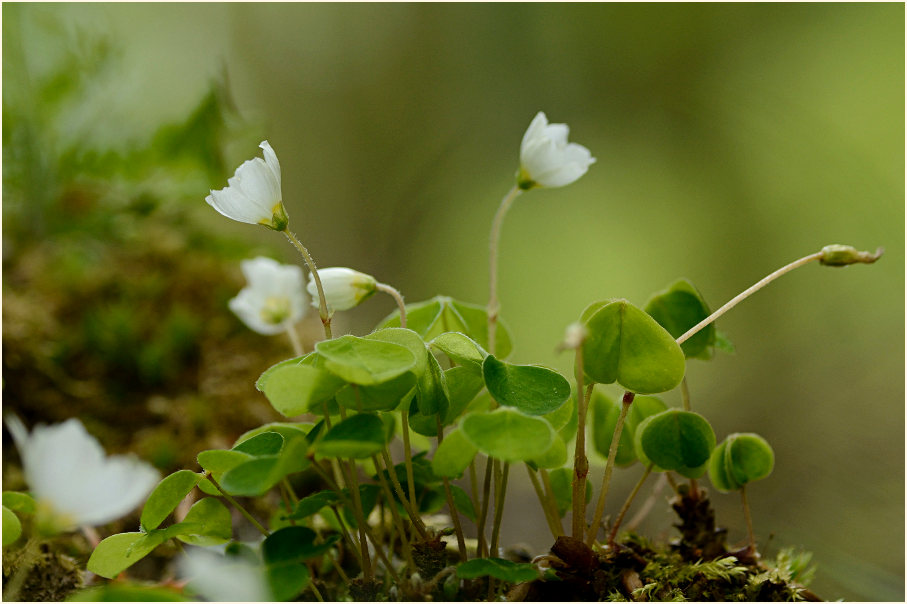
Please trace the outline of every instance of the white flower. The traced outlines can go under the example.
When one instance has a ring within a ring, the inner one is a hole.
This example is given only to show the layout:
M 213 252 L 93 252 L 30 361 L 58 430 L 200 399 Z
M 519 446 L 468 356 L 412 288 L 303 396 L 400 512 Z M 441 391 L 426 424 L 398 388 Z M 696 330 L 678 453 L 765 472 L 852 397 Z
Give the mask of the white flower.
M 237 556 L 226 557 L 206 549 L 193 547 L 188 549 L 180 561 L 181 576 L 190 580 L 189 587 L 208 601 L 217 602 L 252 602 L 271 601 L 273 598 L 268 587 L 263 567 Z
M 258 257 L 254 259 L 241 261 L 241 269 L 248 284 L 238 295 L 229 301 L 229 308 L 252 330 L 263 335 L 274 335 L 283 332 L 302 318 L 305 313 L 306 303 L 303 285 L 303 274 L 300 267 L 293 265 L 283 265 L 272 259 L 264 257 Z
M 258 145 L 263 149 L 264 159 L 257 157 L 240 165 L 232 178 L 228 179 L 228 186 L 220 190 L 212 190 L 205 201 L 224 216 L 237 221 L 252 224 L 260 224 L 278 231 L 286 230 L 288 223 L 288 217 L 282 202 L 280 166 L 276 155 L 267 140 Z
M 49 514 L 53 528 L 63 531 L 83 526 L 96 526 L 105 524 L 127 514 L 141 503 L 159 481 L 160 475 L 153 467 L 133 456 L 106 456 L 99 442 L 87 432 L 79 419 L 70 419 L 62 423 L 49 426 L 38 424 L 30 435 L 20 419 L 14 416 L 6 416 L 5 421 L 19 451 L 26 480 L 32 495 L 39 501 L 39 511 Z
M 537 186 L 548 187 L 560 187 L 570 184 L 585 174 L 589 166 L 596 161 L 587 148 L 579 144 L 567 142 L 569 127 L 565 124 L 549 124 L 544 113 L 540 111 L 532 121 L 522 140 L 520 154 L 520 168 L 517 178 L 518 186 L 522 189 L 529 189 Z
M 334 267 L 318 270 L 329 312 L 347 310 L 356 306 L 376 291 L 377 282 L 372 276 L 344 267 Z M 319 302 L 317 288 L 315 283 L 314 276 L 310 273 L 307 289 L 312 298 L 312 305 L 318 308 Z

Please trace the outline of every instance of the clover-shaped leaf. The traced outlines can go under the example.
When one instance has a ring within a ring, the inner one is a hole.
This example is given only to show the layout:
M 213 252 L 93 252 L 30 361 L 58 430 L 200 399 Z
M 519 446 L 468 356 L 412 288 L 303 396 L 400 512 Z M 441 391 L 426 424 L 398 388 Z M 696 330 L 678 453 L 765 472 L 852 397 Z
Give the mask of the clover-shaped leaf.
M 157 528 L 185 497 L 198 483 L 203 476 L 188 470 L 180 470 L 165 477 L 155 488 L 149 496 L 143 509 L 140 520 L 142 529 L 146 531 Z
M 711 314 L 708 306 L 699 292 L 688 280 L 680 279 L 665 290 L 657 293 L 646 303 L 645 310 L 651 316 L 675 338 L 680 336 L 706 318 Z M 714 322 L 703 328 L 684 342 L 681 346 L 686 358 L 711 359 L 716 337 Z
M 432 462 L 432 469 L 437 476 L 454 477 L 459 477 L 476 455 L 477 449 L 469 440 L 460 428 L 455 428 L 448 433 L 435 452 Z
M 648 417 L 637 427 L 634 440 L 637 457 L 645 464 L 652 463 L 660 470 L 672 470 L 692 479 L 702 475 L 706 469 L 705 465 L 716 443 L 714 432 L 705 418 L 693 412 L 674 409 L 670 409 Z
M 583 344 L 583 363 L 585 373 L 595 382 L 606 384 L 616 382 L 629 391 L 639 394 L 650 394 L 671 390 L 681 382 L 685 371 L 685 358 L 682 350 L 671 335 L 650 316 L 625 300 L 614 300 L 592 304 L 584 311 L 581 319 L 587 330 L 587 336 Z
M 755 433 L 736 433 L 730 435 L 714 449 L 708 463 L 708 469 L 710 480 L 717 489 L 726 492 L 742 488 L 745 484 L 765 478 L 771 473 L 774 463 L 774 454 L 772 449 L 765 439 Z

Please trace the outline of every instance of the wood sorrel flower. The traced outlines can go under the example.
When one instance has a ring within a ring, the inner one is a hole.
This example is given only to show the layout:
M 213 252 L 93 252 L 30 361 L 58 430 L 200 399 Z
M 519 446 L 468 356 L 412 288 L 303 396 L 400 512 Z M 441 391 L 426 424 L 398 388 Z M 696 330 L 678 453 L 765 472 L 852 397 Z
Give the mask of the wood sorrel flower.
M 71 530 L 81 526 L 98 526 L 122 517 L 141 503 L 160 479 L 160 475 L 153 467 L 133 456 L 107 456 L 98 441 L 87 432 L 79 420 L 73 419 L 50 426 L 39 424 L 29 433 L 17 416 L 6 416 L 5 421 L 19 451 L 26 480 L 31 492 L 39 504 L 39 522 L 44 528 L 59 531 Z
M 300 267 L 293 265 L 283 265 L 272 259 L 264 257 L 259 257 L 241 262 L 241 269 L 247 281 L 248 285 L 229 301 L 229 308 L 252 330 L 263 335 L 273 335 L 281 333 L 301 319 L 305 313 L 306 297 L 303 287 L 303 274 Z
M 341 311 L 351 309 L 373 294 L 377 288 L 377 282 L 374 277 L 345 267 L 332 267 L 318 271 L 323 286 L 326 302 L 330 311 Z M 316 286 L 312 275 L 310 273 L 307 290 L 313 297 L 313 305 L 317 307 L 316 294 Z
M 585 174 L 589 166 L 596 161 L 587 148 L 579 144 L 567 142 L 569 127 L 565 124 L 549 124 L 544 112 L 539 112 L 532 121 L 522 140 L 520 154 L 520 168 L 517 175 L 517 183 L 520 189 L 527 190 L 536 187 L 558 187 L 570 184 Z
M 243 556 L 225 556 L 204 548 L 191 547 L 186 549 L 185 554 L 179 561 L 180 574 L 190 580 L 189 584 L 192 590 L 210 601 L 260 602 L 273 600 L 274 596 L 270 592 L 263 566 L 254 564 Z
M 282 202 L 280 166 L 276 155 L 267 140 L 258 145 L 263 149 L 264 159 L 256 157 L 241 164 L 229 180 L 226 188 L 219 190 L 211 190 L 205 201 L 224 216 L 237 221 L 252 224 L 259 224 L 278 231 L 286 231 L 288 224 L 288 217 Z

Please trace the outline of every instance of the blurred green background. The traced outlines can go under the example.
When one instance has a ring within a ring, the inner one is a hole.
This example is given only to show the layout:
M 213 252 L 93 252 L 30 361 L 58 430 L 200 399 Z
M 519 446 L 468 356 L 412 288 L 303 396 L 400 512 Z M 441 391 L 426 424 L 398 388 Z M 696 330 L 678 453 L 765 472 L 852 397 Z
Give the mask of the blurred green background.
M 749 491 L 759 541 L 770 554 L 785 545 L 803 546 L 820 566 L 812 589 L 826 599 L 901 600 L 904 596 L 904 13 L 903 4 L 236 4 L 3 5 L 4 195 L 4 304 L 17 286 L 6 277 L 28 240 L 70 240 L 65 225 L 49 228 L 35 207 L 51 173 L 9 169 L 11 161 L 46 142 L 103 156 L 110 148 L 189 173 L 176 192 L 156 189 L 155 196 L 201 234 L 244 243 L 205 249 L 233 261 L 264 250 L 289 263 L 299 259 L 274 233 L 224 220 L 203 202 L 209 188 L 221 188 L 238 163 L 258 154 L 257 143 L 267 137 L 282 162 L 284 200 L 294 229 L 322 266 L 353 266 L 399 288 L 411 302 L 442 294 L 481 304 L 487 299 L 487 243 L 491 217 L 513 179 L 521 136 L 537 110 L 571 127 L 571 139 L 587 146 L 598 160 L 583 179 L 564 189 L 534 191 L 518 199 L 504 226 L 500 272 L 502 312 L 516 339 L 515 362 L 547 364 L 569 373 L 570 357 L 553 352 L 566 327 L 590 301 L 622 296 L 639 305 L 681 276 L 691 279 L 715 308 L 775 268 L 833 242 L 887 251 L 876 265 L 834 269 L 808 265 L 742 304 L 718 324 L 737 346 L 737 354 L 688 365 L 693 407 L 709 417 L 719 438 L 736 431 L 758 431 L 776 450 L 775 474 Z M 187 127 L 177 139 L 160 137 L 160 124 L 187 120 L 214 83 L 229 126 L 206 147 Z M 213 315 L 176 331 L 248 338 L 224 304 L 242 283 L 235 269 L 221 287 L 196 291 Z M 91 79 L 51 121 L 41 118 L 47 107 L 30 103 L 29 86 L 61 66 Z M 551 544 L 533 496 L 512 491 L 502 541 L 525 541 L 540 552 Z M 389 297 L 379 297 L 337 318 L 335 331 L 362 334 L 395 308 Z M 738 497 L 714 494 L 719 516 L 735 544 L 746 536 Z M 642 528 L 652 536 L 671 535 L 668 506 L 657 506 Z M 638 477 L 639 467 L 619 472 L 611 504 L 616 506 Z M 8 390 L 17 374 L 4 364 L 5 408 L 21 404 Z M 131 175 L 133 187 L 155 186 L 155 171 Z M 105 39 L 112 60 L 101 61 L 91 48 L 93 39 Z M 189 261 L 203 245 L 190 236 L 179 249 Z M 41 127 L 45 140 L 33 137 L 25 122 Z M 11 204 L 10 188 L 28 192 Z

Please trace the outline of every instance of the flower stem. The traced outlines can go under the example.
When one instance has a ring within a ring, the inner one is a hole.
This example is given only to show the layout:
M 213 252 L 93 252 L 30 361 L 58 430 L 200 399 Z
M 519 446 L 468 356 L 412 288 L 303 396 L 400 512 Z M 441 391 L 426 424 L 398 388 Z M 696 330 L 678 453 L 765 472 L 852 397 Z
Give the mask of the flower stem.
M 495 514 L 490 549 L 490 555 L 497 558 L 497 552 L 504 507 L 509 474 L 510 462 L 503 462 L 503 467 L 500 471 L 500 476 L 496 482 L 495 495 Z
M 448 477 L 444 476 L 442 480 L 444 486 L 446 499 L 457 538 L 458 548 L 461 562 L 466 562 L 467 558 L 467 552 L 465 544 L 465 539 L 459 517 L 458 511 L 454 501 L 453 496 Z M 443 440 L 443 430 L 440 419 L 440 416 L 436 416 L 437 420 L 438 442 L 439 447 Z
M 427 536 L 427 531 L 416 510 L 411 505 L 396 474 L 396 472 L 387 447 L 386 445 L 381 452 L 390 479 L 398 498 L 413 524 L 423 539 Z
M 323 324 L 325 336 L 328 340 L 332 338 L 331 325 L 331 317 L 328 310 L 322 284 L 314 260 L 308 251 L 290 230 L 283 230 L 286 236 L 302 255 L 314 279 L 319 297 L 319 312 L 321 320 Z
M 223 490 L 223 489 L 213 477 L 210 472 L 206 472 L 205 477 L 221 494 L 228 502 L 232 505 L 266 537 L 270 536 L 270 533 L 241 505 L 231 496 Z
M 608 539 L 608 543 L 609 547 L 613 548 L 617 532 L 623 520 L 633 501 L 653 469 L 654 465 L 650 463 L 623 505 L 611 529 Z
M 304 355 L 304 351 L 296 329 L 295 325 L 287 325 L 286 332 L 293 348 L 295 356 L 299 357 Z
M 498 248 L 503 219 L 512 204 L 521 191 L 519 187 L 514 185 L 503 199 L 493 219 L 490 238 L 489 299 L 487 307 L 488 323 L 488 351 L 495 355 L 495 333 L 500 306 L 497 295 L 497 270 Z
M 584 385 L 583 348 L 581 344 L 575 348 L 575 376 L 577 387 L 577 416 L 578 420 L 574 459 L 574 473 L 572 489 L 572 535 L 574 539 L 582 540 L 585 532 L 585 516 L 586 506 L 585 493 L 588 470 L 588 459 L 586 455 L 585 435 L 588 404 L 595 384 Z
M 376 289 L 392 296 L 395 300 L 398 306 L 400 312 L 401 326 L 402 328 L 406 328 L 406 311 L 403 298 L 399 290 L 387 284 L 381 283 L 380 282 L 376 284 Z
M 493 466 L 493 458 L 487 457 L 483 482 L 482 503 L 480 509 L 477 525 L 478 534 L 477 541 L 477 557 L 481 558 L 488 554 L 485 532 L 485 527 L 491 494 L 491 482 Z
M 749 548 L 752 553 L 756 553 L 756 543 L 752 520 L 750 510 L 747 499 L 745 485 L 741 486 L 741 493 L 744 512 L 748 533 L 749 541 Z
M 409 498 L 414 514 L 418 515 L 419 509 L 415 493 L 415 488 L 414 471 L 412 463 L 412 453 L 409 430 L 408 413 L 409 409 L 401 409 L 401 424 L 404 448 L 404 465 L 408 482 L 407 487 Z
M 400 536 L 404 558 L 411 568 L 414 564 L 412 558 L 410 541 L 406 534 L 402 519 L 395 504 L 393 494 L 388 481 L 385 477 L 381 464 L 377 455 L 373 455 L 372 459 L 375 466 L 377 475 L 386 497 L 394 525 Z
M 30 538 L 26 543 L 16 563 L 16 569 L 4 588 L 2 596 L 4 601 L 19 601 L 21 591 L 30 572 L 41 557 L 40 552 L 40 541 L 35 538 Z
M 601 490 L 597 502 L 593 522 L 590 527 L 587 539 L 587 545 L 591 546 L 594 543 L 604 511 L 612 472 L 615 464 L 616 456 L 622 431 L 628 411 L 635 397 L 634 393 L 628 391 L 623 394 L 622 407 L 615 428 L 612 438 L 607 462 L 604 473 Z
M 724 314 L 746 298 L 767 285 L 776 279 L 793 270 L 813 261 L 822 259 L 825 253 L 821 251 L 816 253 L 805 256 L 773 272 L 736 296 L 716 311 L 676 339 L 677 344 L 681 344 Z
M 528 464 L 525 464 L 530 480 L 539 500 L 547 523 L 550 531 L 555 539 L 564 533 L 558 531 L 558 526 L 554 520 L 544 491 L 536 473 Z

